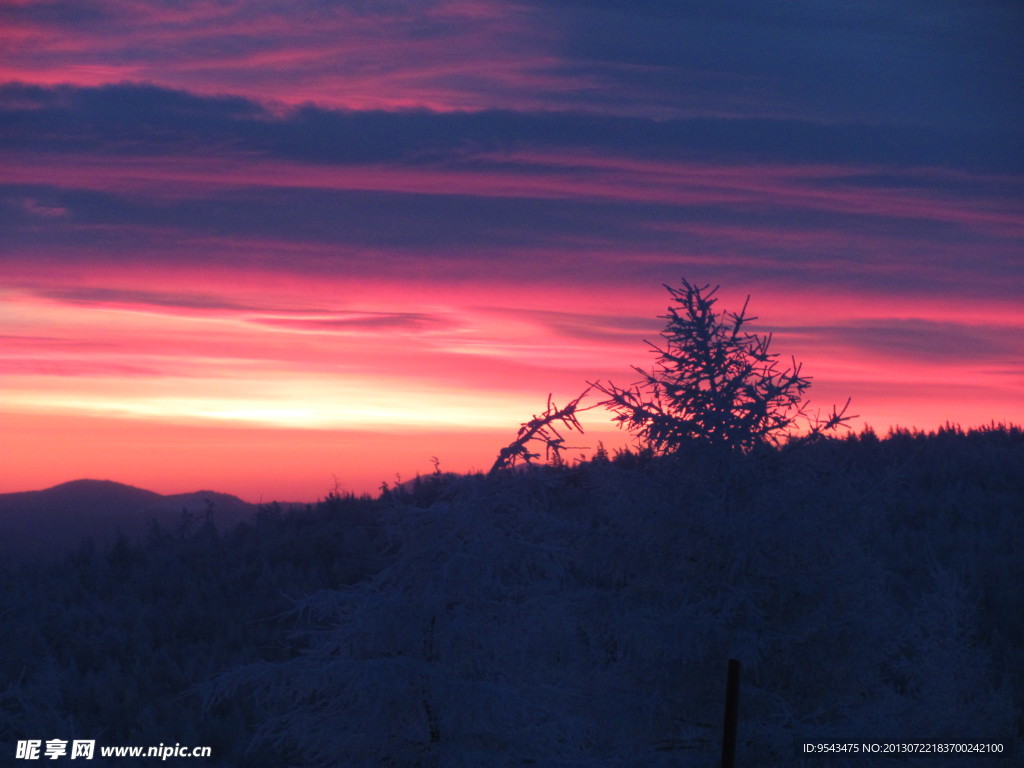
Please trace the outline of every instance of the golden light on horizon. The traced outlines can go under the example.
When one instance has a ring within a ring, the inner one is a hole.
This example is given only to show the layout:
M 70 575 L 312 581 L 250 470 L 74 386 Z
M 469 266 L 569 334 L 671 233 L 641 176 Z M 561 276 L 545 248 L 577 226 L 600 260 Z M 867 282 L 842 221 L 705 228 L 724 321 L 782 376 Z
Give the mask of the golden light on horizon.
M 336 430 L 397 427 L 410 428 L 441 427 L 448 429 L 504 428 L 522 418 L 522 398 L 498 394 L 418 389 L 405 382 L 371 379 L 361 381 L 324 379 L 286 380 L 282 378 L 257 381 L 225 379 L 213 382 L 191 379 L 150 380 L 137 389 L 113 378 L 77 380 L 75 392 L 65 392 L 53 387 L 48 393 L 26 381 L 20 389 L 5 393 L 5 408 L 34 413 L 63 414 L 74 416 L 104 416 L 178 424 L 220 423 L 292 429 Z

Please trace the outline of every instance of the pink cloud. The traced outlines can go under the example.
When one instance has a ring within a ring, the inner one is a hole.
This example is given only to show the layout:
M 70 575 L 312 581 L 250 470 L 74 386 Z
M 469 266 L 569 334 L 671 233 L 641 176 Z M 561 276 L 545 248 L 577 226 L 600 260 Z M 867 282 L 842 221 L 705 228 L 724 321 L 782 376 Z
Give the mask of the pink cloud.
M 397 167 L 382 165 L 322 165 L 230 155 L 163 158 L 125 157 L 117 160 L 81 155 L 74 158 L 0 153 L 9 183 L 74 185 L 80 188 L 146 195 L 152 199 L 189 200 L 200 185 L 208 195 L 212 189 L 232 190 L 262 188 L 374 191 L 504 198 L 606 200 L 621 203 L 651 203 L 681 206 L 718 206 L 726 210 L 765 212 L 810 211 L 861 217 L 879 222 L 933 222 L 944 227 L 957 225 L 994 240 L 1024 238 L 1024 214 L 1009 198 L 964 196 L 951 191 L 936 192 L 925 185 L 934 172 L 918 171 L 922 185 L 890 189 L 868 188 L 843 182 L 855 172 L 849 168 L 817 166 L 716 166 L 682 162 L 654 164 L 625 159 L 539 154 L 504 158 L 505 167 L 483 171 L 467 165 L 442 168 Z M 660 221 L 645 225 L 651 229 L 713 240 L 720 251 L 723 243 L 819 251 L 832 247 L 878 254 L 892 248 L 893 236 L 878 227 L 771 228 L 754 223 L 741 226 L 692 221 L 677 224 Z M 67 217 L 67 207 L 27 200 L 22 205 L 37 217 Z M 938 250 L 960 247 L 936 236 L 927 247 Z M 597 241 L 586 246 L 599 250 L 605 245 Z M 977 176 L 976 183 L 986 183 L 985 176 Z M 998 250 L 998 242 L 986 247 Z
M 149 2 L 113 2 L 89 8 L 77 23 L 57 23 L 50 17 L 34 15 L 31 3 L 11 15 L 0 79 L 84 85 L 127 81 L 148 82 L 210 94 L 233 92 L 271 103 L 292 104 L 307 102 L 357 109 L 391 109 L 414 106 L 440 110 L 538 104 L 537 90 L 556 91 L 579 87 L 546 74 L 555 62 L 553 31 L 539 24 L 534 14 L 516 5 L 445 2 L 412 8 L 396 4 L 369 5 L 363 12 L 338 3 L 327 6 L 262 5 L 256 13 L 251 5 L 192 1 L 171 7 Z
M 23 207 L 30 215 L 44 219 L 65 217 L 69 213 L 65 207 L 44 204 L 39 202 L 32 198 L 26 198 L 23 202 Z

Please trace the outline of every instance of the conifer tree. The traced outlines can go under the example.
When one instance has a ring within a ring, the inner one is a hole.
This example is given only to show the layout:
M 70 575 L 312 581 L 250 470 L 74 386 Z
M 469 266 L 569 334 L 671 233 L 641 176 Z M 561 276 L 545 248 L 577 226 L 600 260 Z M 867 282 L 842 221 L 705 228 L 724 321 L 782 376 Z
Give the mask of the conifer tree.
M 659 316 L 667 321 L 661 346 L 648 341 L 658 357 L 652 372 L 634 366 L 642 379 L 627 389 L 598 382 L 592 386 L 608 397 L 602 403 L 616 414 L 615 421 L 636 434 L 647 447 L 659 454 L 674 453 L 693 443 L 717 445 L 745 451 L 761 443 L 777 441 L 805 429 L 810 435 L 819 435 L 848 421 L 844 408 L 823 419 L 808 415 L 803 397 L 811 382 L 794 358 L 789 366 L 781 366 L 778 353 L 769 352 L 772 335 L 748 332 L 747 325 L 757 319 L 747 314 L 749 296 L 739 312 L 715 311 L 717 287 L 699 286 L 683 279 L 681 289 L 665 285 L 672 298 L 667 315 Z

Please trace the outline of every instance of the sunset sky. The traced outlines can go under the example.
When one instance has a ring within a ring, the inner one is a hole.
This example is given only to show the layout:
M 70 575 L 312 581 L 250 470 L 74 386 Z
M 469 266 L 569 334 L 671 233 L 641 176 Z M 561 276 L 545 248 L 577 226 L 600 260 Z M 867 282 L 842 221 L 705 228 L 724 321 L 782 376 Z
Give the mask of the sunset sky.
M 721 283 L 721 308 L 738 310 L 748 293 L 759 331 L 774 331 L 773 350 L 804 362 L 813 409 L 851 400 L 857 428 L 1024 421 L 1024 7 L 1016 0 L 965 3 L 942 0 L 783 3 L 585 0 L 0 0 L 0 492 L 35 489 L 82 477 L 117 480 L 168 494 L 210 487 L 251 500 L 313 500 L 336 488 L 358 492 L 434 470 L 484 469 L 551 394 L 559 405 L 581 393 L 588 380 L 635 381 L 630 365 L 648 366 L 669 297 L 662 284 Z M 624 442 L 605 411 L 590 411 L 573 445 Z

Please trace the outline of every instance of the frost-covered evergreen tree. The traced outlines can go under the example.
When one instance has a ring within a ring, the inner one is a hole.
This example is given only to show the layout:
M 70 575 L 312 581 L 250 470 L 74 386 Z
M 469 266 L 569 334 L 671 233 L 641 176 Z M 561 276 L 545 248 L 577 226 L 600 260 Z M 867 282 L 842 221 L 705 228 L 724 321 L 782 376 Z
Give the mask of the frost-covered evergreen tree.
M 834 429 L 848 418 L 835 409 L 827 419 L 810 419 L 803 399 L 811 379 L 801 373 L 801 365 L 793 360 L 790 366 L 781 366 L 778 353 L 769 352 L 772 336 L 749 332 L 746 326 L 757 318 L 747 315 L 748 298 L 740 312 L 715 311 L 717 287 L 695 285 L 683 278 L 681 289 L 666 285 L 671 297 L 661 346 L 647 342 L 658 355 L 652 372 L 635 366 L 642 379 L 628 389 L 601 383 L 593 385 L 608 398 L 602 403 L 616 414 L 615 420 L 638 436 L 643 444 L 657 453 L 673 453 L 695 443 L 724 446 L 743 451 L 761 443 L 776 442 L 803 427 L 815 434 Z

